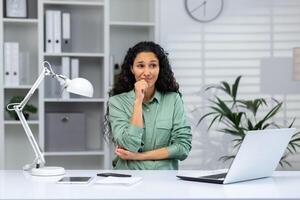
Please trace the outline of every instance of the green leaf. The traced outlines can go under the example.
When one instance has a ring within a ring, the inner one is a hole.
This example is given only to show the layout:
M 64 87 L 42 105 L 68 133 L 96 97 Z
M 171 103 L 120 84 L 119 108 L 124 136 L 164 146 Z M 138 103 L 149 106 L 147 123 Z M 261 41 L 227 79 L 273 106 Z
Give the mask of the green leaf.
M 215 116 L 209 126 L 208 129 L 210 129 L 212 125 L 213 125 L 215 121 L 219 116 Z
M 225 117 L 227 117 L 230 121 L 234 122 L 234 118 L 231 110 L 224 102 L 225 101 L 223 101 L 217 97 L 216 96 L 218 103 L 216 104 L 220 107 L 219 108 Z
M 234 130 L 226 128 L 222 128 L 224 129 L 220 129 L 220 131 L 225 133 L 229 134 L 243 138 L 244 138 L 245 135 L 244 132 L 243 132 L 239 130 Z
M 206 86 L 205 91 L 207 91 L 211 89 L 221 89 L 221 87 L 217 85 L 212 85 L 207 87 Z
M 197 126 L 207 117 L 214 114 L 217 114 L 217 112 L 211 112 L 206 114 L 200 118 L 197 124 Z
M 289 165 L 287 166 L 292 167 L 292 165 L 286 160 L 288 156 L 288 154 L 284 154 L 286 155 L 282 156 L 282 158 L 281 158 L 279 163 L 281 167 L 284 167 L 285 165 Z
M 237 138 L 232 140 L 234 142 L 242 142 L 243 140 L 243 138 Z
M 297 118 L 293 118 L 293 120 L 289 126 L 287 127 L 290 128 L 293 126 L 293 125 L 296 119 Z
M 235 158 L 235 155 L 230 155 L 232 156 L 223 156 L 218 159 L 220 161 L 227 162 L 225 161 L 231 160 Z
M 250 119 L 247 119 L 248 129 L 249 130 L 253 130 L 253 128 L 254 128 L 252 123 Z
M 281 103 L 279 103 L 275 106 L 266 114 L 264 118 L 257 123 L 254 128 L 256 130 L 261 130 L 264 123 L 271 118 L 278 112 L 282 105 L 282 101 Z
M 224 92 L 230 96 L 231 96 L 231 92 L 230 85 L 226 82 L 224 81 L 220 83 L 222 84 L 221 88 Z
M 209 107 L 213 110 L 214 110 L 218 113 L 222 115 L 224 114 L 223 110 L 213 106 Z
M 240 80 L 242 76 L 238 76 L 236 80 L 235 81 L 235 82 L 232 87 L 232 95 L 234 102 L 236 101 L 237 93 Z
M 239 105 L 239 107 L 241 107 L 246 108 L 246 109 L 251 111 L 255 117 L 257 113 L 257 112 L 260 107 L 260 106 L 265 105 L 266 105 L 265 100 L 261 98 L 262 99 L 256 99 L 252 101 L 250 100 L 238 100 L 236 101 L 242 105 Z

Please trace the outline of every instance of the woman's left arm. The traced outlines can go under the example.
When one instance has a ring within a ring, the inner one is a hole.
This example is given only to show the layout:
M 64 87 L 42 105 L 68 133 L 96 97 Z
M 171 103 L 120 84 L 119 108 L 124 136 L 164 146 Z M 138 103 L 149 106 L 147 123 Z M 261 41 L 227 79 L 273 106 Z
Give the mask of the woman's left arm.
M 172 134 L 171 132 L 170 145 L 166 147 L 167 151 L 168 151 L 169 159 L 177 159 L 182 161 L 182 160 L 186 159 L 191 149 L 192 137 L 191 128 L 187 123 L 184 108 L 183 102 L 179 94 L 176 94 L 174 108 Z
M 122 148 L 118 146 L 117 146 L 115 150 L 115 152 L 121 159 L 126 160 L 160 160 L 167 159 L 169 158 L 169 154 L 167 148 L 162 148 L 144 152 L 131 152 Z

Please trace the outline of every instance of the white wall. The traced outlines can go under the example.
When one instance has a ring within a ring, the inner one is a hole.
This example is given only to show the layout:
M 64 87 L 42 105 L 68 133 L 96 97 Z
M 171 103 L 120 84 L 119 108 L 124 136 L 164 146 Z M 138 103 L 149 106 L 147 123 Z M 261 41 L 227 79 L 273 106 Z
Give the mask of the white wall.
M 193 128 L 193 149 L 188 159 L 182 163 L 181 168 L 190 169 L 212 169 L 226 167 L 229 163 L 223 163 L 217 160 L 221 155 L 227 155 L 231 148 L 231 137 L 215 131 L 206 131 L 207 125 L 196 126 L 197 121 L 205 112 L 202 107 L 206 104 L 205 98 L 213 94 L 205 94 L 201 91 L 205 86 L 225 80 L 232 81 L 239 75 L 243 75 L 240 87 L 240 97 L 253 98 L 264 97 L 269 99 L 274 97 L 285 102 L 283 110 L 276 120 L 285 126 L 294 117 L 298 118 L 295 124 L 296 129 L 300 127 L 300 96 L 299 91 L 283 89 L 280 90 L 280 81 L 284 79 L 287 83 L 300 84 L 287 78 L 291 76 L 288 72 L 292 66 L 286 62 L 281 71 L 286 74 L 275 74 L 270 67 L 271 71 L 262 70 L 261 59 L 275 60 L 282 57 L 292 60 L 292 48 L 300 45 L 300 0 L 224 0 L 224 11 L 218 19 L 205 25 L 190 19 L 184 8 L 184 0 L 162 0 L 160 4 L 160 42 L 168 52 L 177 79 L 180 84 L 189 118 Z M 290 158 L 294 167 L 285 169 L 300 169 L 299 155 Z M 272 87 L 272 81 L 279 83 L 273 88 L 262 89 L 262 80 L 270 82 Z

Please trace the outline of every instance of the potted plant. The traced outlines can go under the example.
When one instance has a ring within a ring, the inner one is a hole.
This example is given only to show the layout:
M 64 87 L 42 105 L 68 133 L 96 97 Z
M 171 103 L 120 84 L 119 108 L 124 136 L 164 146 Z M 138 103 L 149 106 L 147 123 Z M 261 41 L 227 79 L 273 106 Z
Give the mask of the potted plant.
M 247 131 L 254 130 L 259 130 L 266 129 L 271 127 L 280 128 L 278 124 L 272 120 L 273 118 L 278 112 L 282 106 L 282 102 L 272 99 L 274 104 L 271 108 L 263 117 L 259 117 L 258 112 L 262 107 L 268 107 L 267 101 L 263 98 L 259 98 L 251 100 L 247 99 L 239 99 L 237 98 L 239 83 L 242 76 L 238 76 L 233 84 L 228 84 L 230 83 L 224 81 L 219 84 L 207 87 L 205 91 L 214 89 L 218 91 L 223 91 L 227 97 L 226 100 L 219 98 L 215 94 L 213 98 L 209 98 L 209 102 L 211 103 L 209 107 L 210 111 L 202 116 L 198 121 L 198 125 L 205 119 L 209 117 L 213 117 L 209 124 L 208 129 L 209 129 L 215 124 L 219 124 L 225 125 L 224 128 L 219 128 L 218 131 L 235 136 L 234 137 L 233 142 L 233 149 L 236 150 L 240 145 L 246 135 Z M 294 154 L 300 146 L 299 142 L 300 142 L 299 131 L 293 135 L 291 140 L 288 145 L 287 151 L 281 159 L 279 164 L 283 167 L 285 165 L 292 166 L 286 159 L 289 154 Z M 219 159 L 225 161 L 234 159 L 234 155 L 227 156 L 223 156 Z M 288 127 L 292 127 L 295 120 L 294 118 Z
M 28 114 L 31 113 L 35 113 L 37 112 L 37 108 L 33 105 L 31 104 L 26 104 L 23 110 L 23 113 L 26 120 L 28 120 L 30 115 Z M 12 96 L 8 104 L 16 103 L 20 103 L 24 98 L 24 96 Z M 12 110 L 8 110 L 7 107 L 5 109 L 8 113 L 11 118 L 17 120 L 19 120 L 19 118 L 16 112 Z

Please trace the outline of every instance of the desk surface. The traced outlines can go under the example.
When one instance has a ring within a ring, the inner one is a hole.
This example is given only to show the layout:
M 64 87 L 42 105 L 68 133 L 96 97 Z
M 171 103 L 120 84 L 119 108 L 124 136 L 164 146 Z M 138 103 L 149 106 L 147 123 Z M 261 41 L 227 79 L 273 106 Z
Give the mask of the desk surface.
M 109 185 L 99 185 L 92 183 L 99 177 L 95 177 L 91 183 L 85 185 L 67 184 L 57 184 L 56 181 L 61 177 L 53 177 L 47 178 L 30 176 L 26 172 L 20 171 L 0 170 L 0 199 L 286 199 L 300 199 L 300 172 L 284 171 L 274 173 L 273 177 L 226 185 L 222 185 L 205 183 L 184 181 L 176 178 L 177 171 L 117 171 L 143 177 L 142 182 L 129 186 Z M 81 176 L 94 176 L 99 171 L 81 170 L 69 170 L 66 175 Z

